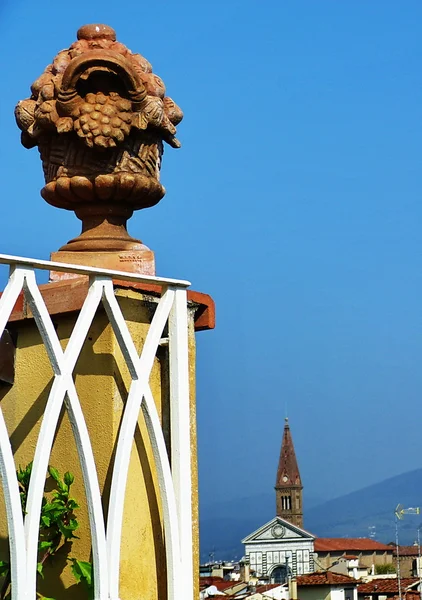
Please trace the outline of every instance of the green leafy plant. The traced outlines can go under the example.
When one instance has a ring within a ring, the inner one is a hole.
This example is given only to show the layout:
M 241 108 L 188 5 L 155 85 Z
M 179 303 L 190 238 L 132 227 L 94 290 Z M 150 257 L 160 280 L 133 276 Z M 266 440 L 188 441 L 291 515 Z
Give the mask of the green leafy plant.
M 50 497 L 43 496 L 40 521 L 40 533 L 39 538 L 37 571 L 40 576 L 44 578 L 44 565 L 50 560 L 67 544 L 78 537 L 74 534 L 79 525 L 75 512 L 79 507 L 75 499 L 71 497 L 70 490 L 74 480 L 74 474 L 66 472 L 62 479 L 58 470 L 51 466 L 47 468 L 56 488 L 51 492 Z M 81 582 L 85 585 L 91 598 L 93 595 L 93 587 L 92 566 L 91 562 L 81 561 L 68 555 L 67 559 L 70 563 L 72 572 L 77 582 Z M 22 510 L 25 514 L 29 486 L 32 470 L 32 462 L 24 468 L 19 467 L 17 474 Z M 0 561 L 0 576 L 5 577 L 0 590 L 0 600 L 9 600 L 11 583 L 10 576 L 10 564 L 5 561 Z M 42 597 L 46 600 L 55 600 L 48 598 Z
M 396 569 L 394 565 L 390 563 L 382 565 L 375 565 L 375 574 L 379 575 L 384 574 L 391 574 L 396 573 Z
M 93 582 L 92 563 L 78 560 L 74 558 L 70 558 L 71 564 L 72 572 L 77 582 L 83 582 L 87 589 L 90 598 L 94 597 L 93 596 Z

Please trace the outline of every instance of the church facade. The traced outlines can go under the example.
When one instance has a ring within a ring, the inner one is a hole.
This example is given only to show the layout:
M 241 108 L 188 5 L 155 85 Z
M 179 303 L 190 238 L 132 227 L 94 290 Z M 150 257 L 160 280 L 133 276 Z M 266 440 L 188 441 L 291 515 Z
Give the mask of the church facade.
M 302 498 L 303 488 L 295 454 L 289 423 L 286 418 L 275 485 L 276 499 L 276 517 L 269 522 L 265 524 L 242 540 L 245 547 L 245 556 L 249 561 L 251 570 L 255 571 L 258 577 L 266 578 L 273 583 L 284 583 L 289 575 L 294 576 L 314 572 L 314 536 L 303 529 L 303 517 Z

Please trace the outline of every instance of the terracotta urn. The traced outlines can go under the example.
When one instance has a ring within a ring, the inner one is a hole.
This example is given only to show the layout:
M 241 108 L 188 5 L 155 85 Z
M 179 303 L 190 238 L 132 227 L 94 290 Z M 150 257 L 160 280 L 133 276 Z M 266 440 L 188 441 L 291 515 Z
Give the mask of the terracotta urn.
M 42 197 L 51 205 L 73 211 L 82 222 L 82 233 L 59 250 L 69 251 L 134 251 L 143 247 L 141 241 L 130 237 L 126 229 L 126 223 L 135 210 L 151 207 L 159 202 L 166 192 L 160 181 L 160 168 L 163 151 L 163 141 L 176 148 L 181 145 L 176 138 L 176 126 L 183 118 L 182 110 L 165 94 L 165 87 L 161 79 L 152 73 L 151 64 L 139 54 L 134 53 L 117 41 L 114 29 L 105 25 L 87 25 L 80 28 L 77 34 L 78 41 L 59 53 L 31 87 L 31 97 L 19 102 L 15 111 L 17 123 L 22 132 L 22 143 L 27 148 L 38 147 L 41 156 L 46 184 L 41 192 Z

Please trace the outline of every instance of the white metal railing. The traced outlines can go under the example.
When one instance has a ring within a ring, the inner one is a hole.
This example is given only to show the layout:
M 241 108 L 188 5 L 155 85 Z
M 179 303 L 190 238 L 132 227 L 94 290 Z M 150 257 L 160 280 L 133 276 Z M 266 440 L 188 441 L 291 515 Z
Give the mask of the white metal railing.
M 6 505 L 10 552 L 12 600 L 32 599 L 36 597 L 36 575 L 40 514 L 46 474 L 55 433 L 63 403 L 68 413 L 75 438 L 85 486 L 91 533 L 94 576 L 94 599 L 99 600 L 119 600 L 119 565 L 124 501 L 131 449 L 140 409 L 144 416 L 154 455 L 163 511 L 169 600 L 193 600 L 192 531 L 190 430 L 188 354 L 187 288 L 190 282 L 11 256 L 0 254 L 0 264 L 10 264 L 9 280 L 0 299 L 0 337 L 6 326 L 19 295 L 23 291 L 43 340 L 53 369 L 54 379 L 45 410 L 36 446 L 28 495 L 26 515 L 22 515 L 15 464 L 4 418 L 0 408 L 0 469 Z M 132 378 L 118 438 L 113 469 L 109 507 L 106 526 L 102 508 L 100 491 L 95 463 L 87 428 L 72 375 L 76 363 L 98 307 L 102 301 Z M 61 271 L 89 276 L 88 292 L 65 350 L 61 346 L 46 305 L 37 285 L 35 269 Z M 114 292 L 113 279 L 159 285 L 162 292 L 139 357 Z M 171 427 L 171 462 L 168 456 L 160 421 L 149 384 L 150 375 L 157 349 L 167 322 L 169 344 Z

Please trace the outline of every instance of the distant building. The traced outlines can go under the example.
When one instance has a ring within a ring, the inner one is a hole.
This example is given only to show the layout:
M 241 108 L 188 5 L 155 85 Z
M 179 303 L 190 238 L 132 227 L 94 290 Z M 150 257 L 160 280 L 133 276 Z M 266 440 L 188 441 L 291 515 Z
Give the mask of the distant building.
M 213 561 L 200 565 L 200 578 L 219 578 L 223 579 L 227 581 L 236 581 L 240 579 L 240 568 L 239 563 L 235 562 L 225 561 Z
M 401 577 L 418 577 L 420 572 L 420 549 L 417 544 L 410 546 L 399 546 L 397 551 L 397 546 L 392 543 L 390 545 L 393 550 L 393 561 L 397 572 L 399 566 Z
M 302 494 L 303 488 L 298 467 L 288 420 L 286 418 L 275 485 L 276 499 L 276 517 L 246 537 L 241 541 L 245 546 L 245 556 L 249 561 L 251 570 L 260 578 L 267 578 L 270 583 L 284 583 L 289 575 L 309 573 L 314 570 L 313 558 L 314 544 L 314 536 L 303 529 Z
M 372 539 L 364 538 L 316 538 L 314 544 L 316 568 L 325 569 L 335 568 L 340 561 L 347 556 L 353 556 L 358 562 L 359 568 L 376 568 L 377 565 L 393 564 L 393 547 L 378 542 Z
M 245 545 L 245 556 L 249 559 L 251 571 L 255 572 L 258 577 L 267 577 L 273 583 L 284 583 L 289 575 L 309 573 L 314 570 L 313 554 L 314 544 L 314 537 L 308 532 L 287 522 L 279 517 L 276 517 L 242 540 Z
M 395 578 L 383 578 L 373 579 L 368 582 L 359 584 L 357 589 L 358 591 L 358 600 L 381 600 L 392 599 L 399 595 L 399 583 L 397 577 Z M 400 583 L 401 585 L 401 594 L 402 600 L 410 600 L 410 596 L 417 592 L 417 588 L 419 584 L 419 580 L 415 578 L 403 578 Z M 418 595 L 420 600 L 420 595 Z
M 336 560 L 331 565 L 328 570 L 346 575 L 353 578 L 357 580 L 366 577 L 372 573 L 373 568 L 363 564 L 360 561 L 359 556 L 345 554 Z
M 321 572 L 327 572 L 333 575 L 354 580 L 376 573 L 377 566 L 393 565 L 394 547 L 380 543 L 373 539 L 365 538 L 317 538 L 303 528 L 303 506 L 302 502 L 303 488 L 288 420 L 286 417 L 284 428 L 275 484 L 276 502 L 276 517 L 244 538 L 242 542 L 245 547 L 245 561 L 250 564 L 250 569 L 260 581 L 266 581 L 270 584 L 284 583 L 291 577 L 306 575 L 318 571 L 319 581 L 323 581 Z M 329 600 L 357 600 L 353 598 L 342 597 L 333 590 Z M 408 569 L 403 575 L 408 574 Z
M 297 584 L 297 597 L 301 600 L 358 600 L 357 589 L 357 581 L 345 575 L 327 571 L 323 571 L 297 577 L 296 586 Z
M 286 417 L 276 479 L 275 489 L 276 493 L 276 515 L 296 526 L 303 529 L 303 504 L 302 500 L 303 488 L 297 462 L 288 420 Z

